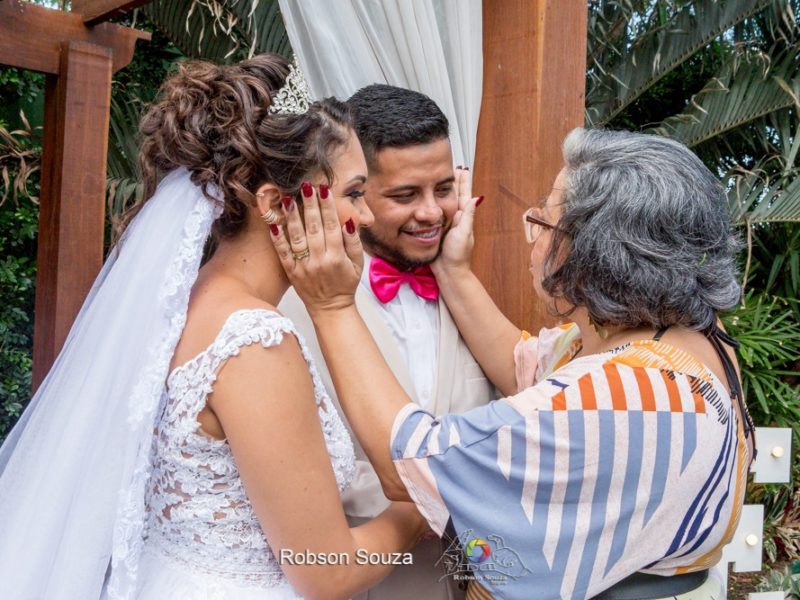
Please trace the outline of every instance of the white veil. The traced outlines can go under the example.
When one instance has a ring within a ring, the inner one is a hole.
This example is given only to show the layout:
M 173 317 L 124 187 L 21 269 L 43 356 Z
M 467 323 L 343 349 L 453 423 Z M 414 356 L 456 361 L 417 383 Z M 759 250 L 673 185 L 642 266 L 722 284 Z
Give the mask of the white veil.
M 149 472 L 149 457 L 155 420 L 158 414 L 169 364 L 185 323 L 190 290 L 197 277 L 204 245 L 221 207 L 206 198 L 185 169 L 179 169 L 167 175 L 124 233 L 119 250 L 111 253 L 92 288 L 52 368 L 0 450 L 0 596 L 4 599 L 89 600 L 99 598 L 108 572 L 110 598 L 129 598 L 134 589 L 144 521 L 144 492 Z

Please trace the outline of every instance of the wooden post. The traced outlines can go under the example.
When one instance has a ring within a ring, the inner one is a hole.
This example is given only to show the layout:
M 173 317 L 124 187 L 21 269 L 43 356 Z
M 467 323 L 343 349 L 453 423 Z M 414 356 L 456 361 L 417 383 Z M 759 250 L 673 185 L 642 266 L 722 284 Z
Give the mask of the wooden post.
M 46 87 L 44 134 L 35 311 L 33 385 L 35 390 L 43 379 L 61 348 L 74 319 L 102 265 L 103 247 L 106 171 L 112 66 L 111 49 L 84 42 L 64 42 L 61 46 L 59 75 L 48 75 Z
M 77 0 L 72 5 L 81 12 L 70 13 L 15 0 L 0 0 L 0 64 L 46 73 L 44 142 L 43 147 L 36 297 L 35 301 L 33 387 L 37 388 L 53 363 L 102 263 L 107 135 L 109 119 L 111 74 L 130 64 L 137 39 L 149 39 L 151 34 L 99 21 L 146 2 L 142 0 Z M 94 24 L 88 28 L 84 21 Z
M 561 143 L 568 131 L 583 124 L 585 72 L 587 4 L 585 0 L 483 0 L 483 43 L 484 59 L 483 92 L 475 169 L 474 193 L 486 195 L 486 200 L 477 211 L 474 269 L 504 313 L 519 327 L 535 332 L 547 322 L 553 323 L 535 297 L 528 272 L 530 249 L 524 238 L 521 216 L 524 210 L 549 193 L 554 179 L 561 167 Z

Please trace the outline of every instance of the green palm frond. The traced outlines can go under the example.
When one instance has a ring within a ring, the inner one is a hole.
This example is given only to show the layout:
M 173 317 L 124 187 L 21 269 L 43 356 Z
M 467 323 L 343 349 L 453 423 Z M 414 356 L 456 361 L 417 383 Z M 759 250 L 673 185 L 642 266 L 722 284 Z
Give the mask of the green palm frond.
M 144 187 L 142 182 L 135 178 L 108 178 L 106 188 L 106 207 L 108 218 L 112 224 L 116 223 L 120 216 L 124 214 L 126 210 L 138 203 L 142 199 L 144 192 Z
M 704 3 L 688 2 L 671 15 L 666 14 L 667 8 L 657 1 L 651 12 L 656 12 L 656 18 L 651 18 L 650 30 L 633 37 L 630 45 L 622 38 L 616 57 L 608 51 L 598 52 L 598 48 L 608 45 L 607 35 L 630 28 L 630 22 L 624 23 L 625 19 L 635 17 L 630 2 L 606 2 L 617 6 L 610 13 L 616 22 L 594 16 L 596 22 L 590 23 L 589 52 L 590 73 L 585 118 L 587 124 L 597 126 L 607 123 L 666 75 L 724 33 L 770 5 L 775 0 L 717 0 Z M 599 54 L 614 65 L 609 68 L 598 58 Z
M 259 52 L 268 52 L 280 54 L 287 57 L 291 56 L 292 50 L 277 0 L 235 0 L 231 7 L 232 11 L 238 16 L 239 22 L 244 24 L 250 44 L 249 56 Z
M 718 77 L 713 77 L 698 94 L 694 95 L 684 111 L 663 121 L 660 126 L 650 132 L 668 136 L 692 147 L 759 118 L 794 105 L 800 106 L 800 59 L 794 49 L 776 60 L 766 53 L 758 51 L 746 51 L 732 57 Z
M 40 127 L 33 128 L 21 110 L 20 117 L 23 129 L 10 131 L 0 121 L 0 207 L 10 195 L 15 203 L 19 197 L 25 197 L 38 204 L 38 198 L 33 191 L 32 179 L 40 172 L 41 160 L 41 153 L 38 147 L 41 131 Z
M 236 18 L 221 7 L 216 13 L 206 8 L 205 3 L 199 3 L 194 0 L 156 0 L 144 6 L 143 10 L 159 30 L 164 34 L 187 56 L 194 58 L 203 58 L 217 62 L 221 62 L 232 55 L 241 45 L 242 34 L 236 27 Z M 230 26 L 227 31 L 222 24 Z
M 748 170 L 736 165 L 727 176 L 729 208 L 734 221 L 741 224 L 746 223 L 751 225 L 760 223 L 800 221 L 800 169 L 797 165 L 797 158 L 800 151 L 800 125 L 793 110 L 773 115 L 765 122 L 763 136 L 768 143 L 767 151 L 754 168 Z
M 113 94 L 111 99 L 108 162 L 108 176 L 114 179 L 133 178 L 136 174 L 135 166 L 138 152 L 138 126 L 144 107 L 142 102 L 134 95 Z
M 800 398 L 797 387 L 786 382 L 784 377 L 791 376 L 797 377 L 798 372 L 780 372 L 773 369 L 750 369 L 749 374 L 749 379 L 743 387 L 744 394 L 751 400 L 751 409 L 753 397 L 758 403 L 758 407 L 764 414 L 766 422 L 772 422 L 780 426 L 791 426 L 794 419 L 774 419 L 775 413 L 782 413 L 789 412 L 795 418 L 800 417 L 797 410 L 797 405 Z
M 734 222 L 751 224 L 771 222 L 800 222 L 800 177 L 796 177 L 787 184 L 783 178 L 771 179 L 762 172 L 753 172 L 736 179 L 728 194 L 729 204 Z
M 800 325 L 793 320 L 791 312 L 786 310 L 778 298 L 750 292 L 745 301 L 745 307 L 739 309 L 725 319 L 726 325 L 735 329 L 737 339 L 741 345 L 738 352 L 745 366 L 754 369 L 774 369 L 777 363 L 800 358 Z M 741 322 L 747 320 L 746 326 Z
M 751 290 L 745 297 L 743 303 L 734 310 L 721 317 L 727 331 L 740 342 L 738 353 L 742 368 L 743 389 L 754 418 L 760 424 L 777 423 L 781 426 L 797 427 L 800 422 L 800 391 L 794 381 L 800 374 L 797 370 L 780 368 L 787 364 L 792 365 L 800 356 L 800 324 L 791 310 L 787 310 L 787 301 L 782 298 L 771 296 L 763 292 L 755 293 Z
M 112 94 L 108 158 L 106 195 L 108 216 L 113 220 L 140 199 L 143 193 L 143 187 L 138 179 L 137 162 L 139 135 L 137 130 L 145 105 L 134 95 Z
M 156 0 L 143 8 L 147 15 L 170 40 L 188 56 L 220 62 L 237 60 L 258 52 L 274 52 L 288 56 L 291 50 L 277 0 Z

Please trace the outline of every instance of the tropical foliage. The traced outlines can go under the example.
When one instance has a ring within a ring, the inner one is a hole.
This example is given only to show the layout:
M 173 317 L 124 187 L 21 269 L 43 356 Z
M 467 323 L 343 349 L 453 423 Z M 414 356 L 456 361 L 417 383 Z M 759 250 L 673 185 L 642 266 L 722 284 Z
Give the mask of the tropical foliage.
M 16 420 L 30 396 L 32 362 L 31 358 L 36 248 L 35 241 L 38 224 L 38 205 L 36 201 L 38 189 L 39 155 L 37 137 L 30 127 L 9 131 L 0 120 L 0 296 L 3 300 L 0 304 L 0 442 L 7 430 Z

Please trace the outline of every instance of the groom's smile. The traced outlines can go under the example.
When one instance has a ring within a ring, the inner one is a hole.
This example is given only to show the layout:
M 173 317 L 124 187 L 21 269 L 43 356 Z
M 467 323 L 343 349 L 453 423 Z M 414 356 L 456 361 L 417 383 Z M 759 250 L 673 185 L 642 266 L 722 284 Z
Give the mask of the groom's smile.
M 443 230 L 443 222 L 435 227 L 414 229 L 402 229 L 403 233 L 410 236 L 418 243 L 422 246 L 432 246 L 440 244 Z
M 439 254 L 443 237 L 451 225 L 457 206 L 451 150 L 448 139 L 442 138 L 428 143 L 384 148 L 376 153 L 365 189 L 367 202 L 375 217 L 374 225 L 361 230 L 363 244 L 369 253 L 385 259 L 401 268 L 411 268 L 432 262 Z

